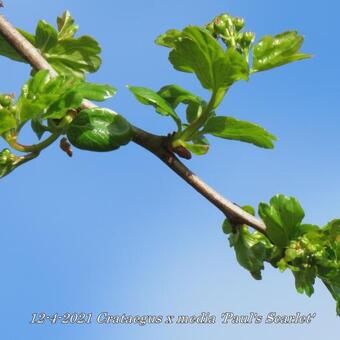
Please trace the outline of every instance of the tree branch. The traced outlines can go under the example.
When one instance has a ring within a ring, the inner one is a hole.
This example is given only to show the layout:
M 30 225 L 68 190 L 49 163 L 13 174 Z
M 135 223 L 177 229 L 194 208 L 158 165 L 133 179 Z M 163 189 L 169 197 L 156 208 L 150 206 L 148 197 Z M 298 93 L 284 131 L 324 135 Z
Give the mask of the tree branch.
M 198 192 L 215 206 L 234 224 L 246 224 L 266 235 L 266 227 L 262 221 L 249 214 L 233 203 L 222 196 L 198 177 L 179 160 L 174 154 L 167 150 L 165 143 L 165 137 L 154 135 L 133 126 L 135 131 L 133 141 L 154 154 Z M 34 46 L 29 42 L 0 14 L 0 32 L 5 38 L 27 61 L 32 67 L 38 70 L 44 69 L 48 69 L 53 78 L 58 74 L 55 71 Z M 91 101 L 84 100 L 81 106 L 83 109 L 97 107 Z

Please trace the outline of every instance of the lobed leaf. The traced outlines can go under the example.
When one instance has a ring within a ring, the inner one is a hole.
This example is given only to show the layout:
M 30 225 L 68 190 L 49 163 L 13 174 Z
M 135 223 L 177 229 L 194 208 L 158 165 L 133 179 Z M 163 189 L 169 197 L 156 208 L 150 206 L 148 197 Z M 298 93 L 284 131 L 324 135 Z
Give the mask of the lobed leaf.
M 247 227 L 239 227 L 236 233 L 230 233 L 230 226 L 225 222 L 223 227 L 225 232 L 230 234 L 229 238 L 230 244 L 235 250 L 237 260 L 241 266 L 248 270 L 251 274 L 256 280 L 261 280 L 262 277 L 261 272 L 264 268 L 264 262 L 267 256 L 267 252 L 265 244 L 257 239 L 254 235 L 250 233 Z
M 46 52 L 55 46 L 58 42 L 58 34 L 54 27 L 47 23 L 46 21 L 40 20 L 36 28 L 35 37 L 35 45 L 42 53 Z
M 75 23 L 69 12 L 66 11 L 62 16 L 57 18 L 58 31 L 51 25 L 44 21 L 39 21 L 34 36 L 22 30 L 18 29 L 20 33 L 36 47 L 40 50 L 42 54 L 56 71 L 58 73 L 62 75 L 71 75 L 83 79 L 86 73 L 92 73 L 97 71 L 101 64 L 101 60 L 100 56 L 101 49 L 97 41 L 89 36 L 82 36 L 78 38 L 73 38 L 79 27 Z M 0 54 L 13 60 L 28 63 L 6 40 L 0 33 Z
M 155 43 L 161 46 L 172 48 L 176 47 L 175 46 L 175 43 L 180 40 L 182 36 L 182 32 L 178 30 L 174 29 L 170 29 L 172 30 L 168 30 L 166 33 L 162 34 L 156 38 Z
M 261 203 L 259 206 L 259 215 L 263 220 L 267 227 L 268 236 L 273 243 L 274 244 L 281 247 L 286 247 L 291 239 L 299 232 L 299 228 L 304 216 L 304 212 L 298 201 L 293 197 L 289 197 L 282 195 L 277 195 L 270 200 L 270 204 Z
M 85 73 L 92 73 L 97 71 L 101 64 L 101 59 L 99 56 L 101 49 L 96 40 L 89 36 L 83 36 L 76 39 L 68 39 L 59 41 L 59 43 L 45 54 L 47 60 L 59 74 L 70 75 L 80 78 L 83 78 Z
M 226 91 L 235 81 L 242 79 L 247 80 L 249 75 L 249 70 L 247 60 L 238 52 L 232 48 L 225 51 L 215 38 L 204 28 L 193 26 L 189 26 L 183 30 L 181 37 L 173 39 L 168 45 L 173 48 L 169 55 L 169 59 L 175 69 L 185 72 L 194 73 L 197 77 L 204 88 L 211 90 L 215 93 L 215 99 L 214 108 L 218 105 L 223 98 Z
M 264 71 L 296 61 L 310 58 L 312 55 L 301 53 L 299 52 L 304 40 L 303 36 L 299 35 L 296 31 L 289 31 L 273 36 L 266 36 L 261 39 L 260 42 L 255 45 L 253 51 L 253 63 L 252 72 Z
M 73 38 L 79 27 L 74 23 L 74 20 L 71 15 L 69 11 L 65 11 L 62 16 L 61 16 L 57 18 L 58 34 L 58 39 L 61 40 Z
M 302 270 L 294 271 L 293 270 L 293 274 L 295 278 L 295 283 L 296 289 L 299 293 L 303 294 L 304 292 L 307 296 L 311 297 L 314 292 L 314 286 L 317 273 L 315 267 L 309 267 L 311 268 L 306 268 Z

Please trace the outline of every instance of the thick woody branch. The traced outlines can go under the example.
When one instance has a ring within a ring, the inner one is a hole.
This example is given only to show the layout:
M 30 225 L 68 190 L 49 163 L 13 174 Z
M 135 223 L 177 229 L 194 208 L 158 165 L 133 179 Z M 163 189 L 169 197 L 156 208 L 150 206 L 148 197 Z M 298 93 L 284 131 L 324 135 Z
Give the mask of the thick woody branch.
M 198 192 L 215 206 L 234 224 L 246 224 L 263 233 L 266 234 L 266 227 L 262 221 L 249 214 L 233 203 L 222 196 L 198 177 L 189 169 L 172 153 L 167 149 L 164 143 L 165 138 L 160 136 L 154 135 L 144 131 L 138 128 L 134 127 L 134 137 L 133 141 L 154 154 Z M 58 75 L 51 66 L 43 57 L 35 47 L 29 42 L 0 14 L 0 32 L 5 38 L 27 61 L 32 67 L 38 70 L 45 69 L 49 70 L 52 77 Z M 91 102 L 85 99 L 82 104 L 82 108 L 91 108 L 96 106 Z

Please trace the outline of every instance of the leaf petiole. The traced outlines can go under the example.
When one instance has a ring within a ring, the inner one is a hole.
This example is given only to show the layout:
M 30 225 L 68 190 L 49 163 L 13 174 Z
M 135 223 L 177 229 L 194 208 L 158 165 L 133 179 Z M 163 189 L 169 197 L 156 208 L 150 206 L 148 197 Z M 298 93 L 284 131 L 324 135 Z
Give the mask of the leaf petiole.
M 197 132 L 205 123 L 209 116 L 209 115 L 214 108 L 216 100 L 217 93 L 214 91 L 208 104 L 204 109 L 199 117 L 188 126 L 179 137 L 180 140 L 185 141 L 191 140 L 192 138 Z M 176 143 L 176 140 L 173 142 Z
M 27 152 L 38 153 L 50 145 L 58 139 L 60 135 L 60 133 L 52 133 L 47 139 L 40 143 L 31 145 L 26 145 L 20 144 L 17 140 L 17 136 L 10 135 L 6 135 L 5 139 L 6 139 L 7 143 L 14 149 L 20 152 Z

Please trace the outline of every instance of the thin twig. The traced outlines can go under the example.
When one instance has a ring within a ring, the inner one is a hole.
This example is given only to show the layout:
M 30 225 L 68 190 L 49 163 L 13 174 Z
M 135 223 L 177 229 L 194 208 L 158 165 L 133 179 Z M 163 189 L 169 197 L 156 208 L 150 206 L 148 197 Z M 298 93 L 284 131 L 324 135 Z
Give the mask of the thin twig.
M 134 137 L 133 141 L 154 154 L 198 192 L 215 206 L 227 217 L 235 224 L 246 224 L 263 233 L 266 234 L 266 227 L 262 221 L 249 214 L 233 203 L 222 196 L 198 177 L 189 169 L 172 153 L 168 151 L 164 144 L 164 137 L 151 134 L 138 128 L 134 127 Z M 38 70 L 45 69 L 49 70 L 52 77 L 58 75 L 55 71 L 34 46 L 29 42 L 0 14 L 0 32 L 5 38 L 28 62 L 32 67 Z M 85 99 L 82 104 L 82 108 L 92 108 L 96 105 Z

